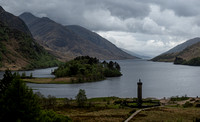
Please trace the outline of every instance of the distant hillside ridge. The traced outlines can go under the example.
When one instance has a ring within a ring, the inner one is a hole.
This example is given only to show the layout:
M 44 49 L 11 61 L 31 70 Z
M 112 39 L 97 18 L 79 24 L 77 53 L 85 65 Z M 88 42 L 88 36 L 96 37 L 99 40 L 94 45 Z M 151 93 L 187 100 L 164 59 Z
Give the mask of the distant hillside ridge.
M 198 37 L 191 39 L 181 44 L 180 44 L 166 52 L 160 55 L 155 57 L 152 59 L 150 60 L 155 61 L 173 62 L 174 61 L 176 57 L 180 57 L 186 60 L 190 60 L 191 59 L 199 56 L 199 53 L 198 55 L 200 44 L 199 46 L 200 40 L 200 38 Z
M 19 17 L 24 20 L 27 25 L 29 28 L 33 36 L 37 41 L 40 44 L 51 53 L 61 60 L 66 61 L 70 60 L 78 56 L 84 56 L 88 55 L 89 56 L 98 58 L 103 60 L 108 59 L 131 59 L 136 58 L 118 48 L 113 44 L 107 40 L 96 33 L 93 32 L 80 26 L 74 25 L 68 26 L 64 26 L 46 17 L 40 18 L 36 17 L 30 13 L 24 13 L 19 16 Z

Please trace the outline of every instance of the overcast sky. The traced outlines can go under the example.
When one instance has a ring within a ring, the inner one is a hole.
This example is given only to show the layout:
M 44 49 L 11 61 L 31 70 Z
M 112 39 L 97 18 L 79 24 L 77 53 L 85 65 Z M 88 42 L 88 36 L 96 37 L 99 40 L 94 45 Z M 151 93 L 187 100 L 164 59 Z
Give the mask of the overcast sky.
M 187 40 L 195 37 L 199 37 L 200 29 L 200 0 L 0 0 L 0 5 L 7 11 L 15 15 L 19 15 L 24 12 L 30 12 L 37 16 L 42 17 L 44 16 L 52 19 L 55 21 L 64 25 L 80 25 L 89 29 L 96 32 L 110 41 L 120 48 L 124 48 L 135 52 L 141 54 L 145 54 L 151 56 L 155 56 L 166 51 L 175 46 Z

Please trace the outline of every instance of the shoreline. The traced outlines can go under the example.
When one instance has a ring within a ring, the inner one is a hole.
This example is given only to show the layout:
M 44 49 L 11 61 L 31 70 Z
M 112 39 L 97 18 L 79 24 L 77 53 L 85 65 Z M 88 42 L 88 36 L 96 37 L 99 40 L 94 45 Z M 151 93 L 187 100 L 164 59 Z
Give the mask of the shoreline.
M 21 79 L 25 82 L 39 84 L 72 84 L 72 79 L 74 79 L 74 77 L 65 77 L 61 78 L 35 78 Z
M 83 83 L 98 82 L 106 79 L 107 78 L 103 79 L 102 79 L 95 81 L 78 81 L 78 78 L 74 77 L 62 77 L 60 78 L 28 78 L 22 79 L 24 82 L 38 84 L 78 84 Z

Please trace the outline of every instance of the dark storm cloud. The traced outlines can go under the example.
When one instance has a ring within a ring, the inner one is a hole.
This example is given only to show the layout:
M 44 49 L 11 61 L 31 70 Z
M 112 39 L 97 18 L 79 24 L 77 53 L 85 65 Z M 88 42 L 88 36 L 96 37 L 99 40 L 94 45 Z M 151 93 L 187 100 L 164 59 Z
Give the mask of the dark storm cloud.
M 99 20 L 95 23 L 96 22 L 91 22 L 92 20 L 88 23 L 88 19 L 96 18 L 101 19 L 102 13 L 106 16 L 102 18 L 109 17 L 107 20 L 108 21 L 108 25 L 114 21 L 123 21 L 124 19 L 131 18 L 143 18 L 149 15 L 150 9 L 148 5 L 137 1 L 131 0 L 133 1 L 127 0 L 74 0 L 16 0 L 2 0 L 4 1 L 0 2 L 7 10 L 17 15 L 18 15 L 26 11 L 31 12 L 35 14 L 38 16 L 47 16 L 63 24 L 78 24 L 95 29 L 99 27 L 102 27 L 98 29 L 104 29 L 106 30 L 111 29 L 112 31 L 112 25 L 106 27 L 102 26 L 100 21 L 104 21 L 103 20 Z M 88 14 L 92 14 L 91 18 Z M 114 23 L 117 25 L 119 24 Z
M 150 9 L 148 5 L 146 4 L 141 3 L 136 1 L 124 0 L 115 0 L 113 1 L 106 1 L 104 4 L 105 7 L 110 10 L 111 14 L 125 19 L 129 18 L 136 17 L 142 18 L 148 16 L 148 15 L 150 11 Z
M 5 10 L 10 12 L 16 15 L 18 15 L 24 12 L 30 12 L 37 16 L 41 17 L 45 16 L 50 18 L 59 23 L 66 25 L 72 25 L 70 24 L 80 25 L 94 31 L 99 32 L 103 35 L 109 39 L 116 40 L 112 43 L 118 44 L 120 46 L 124 45 L 124 48 L 130 46 L 130 48 L 138 49 L 143 49 L 149 52 L 152 50 L 152 55 L 157 52 L 157 54 L 166 50 L 175 45 L 188 39 L 193 38 L 199 36 L 200 28 L 200 0 L 0 0 L 0 4 Z M 135 46 L 133 45 L 138 44 Z
M 163 9 L 170 9 L 174 11 L 176 15 L 181 16 L 196 16 L 200 14 L 200 0 L 138 0 L 136 1 L 144 2 L 145 4 L 147 3 L 156 4 L 160 6 L 162 10 Z

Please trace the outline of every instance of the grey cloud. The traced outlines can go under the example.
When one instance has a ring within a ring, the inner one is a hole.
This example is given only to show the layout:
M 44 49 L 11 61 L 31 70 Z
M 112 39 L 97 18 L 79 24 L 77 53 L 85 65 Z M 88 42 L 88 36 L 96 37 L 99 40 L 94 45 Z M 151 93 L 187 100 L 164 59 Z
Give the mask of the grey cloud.
M 174 11 L 176 15 L 181 16 L 185 16 L 187 17 L 192 16 L 196 16 L 200 14 L 200 1 L 198 0 L 146 0 L 140 1 L 142 0 L 136 0 L 138 1 L 151 4 L 156 4 L 160 6 L 163 10 L 166 9 L 170 9 Z
M 125 19 L 130 18 L 143 18 L 149 15 L 150 9 L 148 5 L 147 4 L 143 4 L 134 0 L 135 1 L 126 0 L 120 1 L 122 0 L 75 0 L 77 1 L 71 0 L 56 0 L 58 1 L 52 0 L 18 0 L 17 2 L 14 0 L 3 0 L 0 4 L 3 4 L 7 9 L 9 11 L 17 15 L 21 14 L 21 13 L 26 11 L 31 12 L 36 15 L 39 16 L 43 15 L 51 18 L 60 23 L 65 24 L 79 24 L 86 27 L 90 27 L 90 29 L 94 29 L 98 28 L 104 30 L 112 29 L 113 26 L 107 27 L 104 26 L 95 22 L 90 21 L 90 23 L 86 22 L 89 20 L 84 15 L 88 13 L 93 13 L 100 10 L 109 12 L 110 15 L 104 17 L 110 17 L 115 18 L 122 21 Z M 97 18 L 101 19 L 100 14 L 99 16 L 97 12 L 96 15 L 89 19 L 93 19 Z M 90 24 L 95 26 L 87 26 L 90 25 Z M 103 20 L 98 20 L 101 21 L 105 21 Z M 117 28 L 119 27 L 115 27 L 113 28 Z
M 18 15 L 24 12 L 30 12 L 39 17 L 45 16 L 50 18 L 59 23 L 65 25 L 69 25 L 73 24 L 80 25 L 94 31 L 119 31 L 127 33 L 142 34 L 142 35 L 135 39 L 141 42 L 147 40 L 155 40 L 159 38 L 155 37 L 166 37 L 166 38 L 160 40 L 166 41 L 169 40 L 167 37 L 173 37 L 178 40 L 186 40 L 194 37 L 199 36 L 200 26 L 199 18 L 200 18 L 200 0 L 1 0 L 0 4 L 3 8 L 12 13 Z M 117 37 L 119 40 L 124 39 Z M 145 36 L 145 39 L 142 37 Z
M 110 11 L 112 15 L 117 16 L 123 19 L 131 18 L 135 17 L 133 18 L 142 18 L 148 16 L 148 15 L 150 11 L 150 9 L 148 5 L 147 4 L 143 4 L 139 2 L 135 1 L 125 0 L 122 1 L 122 0 L 116 2 L 116 0 L 112 2 L 107 2 L 105 5 Z

